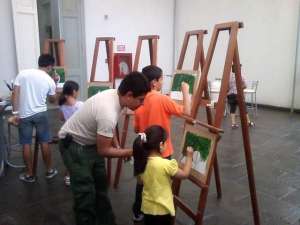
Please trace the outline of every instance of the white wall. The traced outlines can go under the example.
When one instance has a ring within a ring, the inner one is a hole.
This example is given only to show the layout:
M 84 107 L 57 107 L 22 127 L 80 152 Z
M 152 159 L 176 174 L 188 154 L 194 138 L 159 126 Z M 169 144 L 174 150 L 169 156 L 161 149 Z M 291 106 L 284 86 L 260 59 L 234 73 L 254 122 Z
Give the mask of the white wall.
M 138 36 L 154 34 L 160 35 L 160 39 L 158 43 L 158 65 L 161 66 L 165 73 L 169 73 L 173 70 L 172 66 L 173 48 L 173 0 L 142 0 L 125 0 L 127 1 L 113 0 L 108 1 L 100 0 L 85 0 L 85 22 L 87 69 L 87 79 L 89 79 L 91 69 L 95 40 L 96 36 L 112 36 L 116 38 L 115 45 L 115 53 L 116 51 L 116 45 L 121 44 L 126 45 L 126 52 L 132 52 L 134 58 Z M 103 43 L 99 53 L 101 59 L 97 68 L 97 78 L 103 80 L 108 79 L 107 65 L 103 64 L 106 57 L 105 49 L 103 48 L 104 44 Z M 140 61 L 139 69 L 150 63 L 149 56 L 148 43 L 143 41 L 143 46 Z M 104 15 L 108 15 L 108 17 L 105 21 Z
M 13 28 L 12 12 L 11 7 L 11 0 L 0 0 L 0 16 L 1 14 L 0 27 L 1 32 L 0 39 L 0 66 L 1 70 L 0 81 L 0 97 L 7 96 L 10 94 L 7 88 L 4 84 L 2 80 L 6 80 L 9 81 L 15 77 L 17 72 L 16 56 L 15 51 L 16 53 L 15 46 Z
M 242 21 L 244 24 L 244 28 L 240 30 L 238 35 L 240 58 L 243 65 L 242 71 L 247 79 L 252 80 L 259 80 L 258 95 L 258 103 L 283 107 L 290 107 L 292 94 L 292 88 L 295 57 L 297 25 L 298 20 L 299 0 L 236 0 L 188 0 L 190 1 L 177 0 L 175 30 L 175 58 L 177 62 L 185 31 L 196 29 L 207 29 L 209 33 L 205 38 L 205 51 L 207 51 L 214 25 L 218 23 L 230 21 Z M 223 70 L 225 54 L 225 49 L 227 46 L 228 35 L 221 34 L 216 50 L 209 75 L 209 79 L 221 76 Z M 192 46 L 189 50 L 190 57 L 187 60 L 186 67 L 192 66 L 192 61 L 191 52 Z

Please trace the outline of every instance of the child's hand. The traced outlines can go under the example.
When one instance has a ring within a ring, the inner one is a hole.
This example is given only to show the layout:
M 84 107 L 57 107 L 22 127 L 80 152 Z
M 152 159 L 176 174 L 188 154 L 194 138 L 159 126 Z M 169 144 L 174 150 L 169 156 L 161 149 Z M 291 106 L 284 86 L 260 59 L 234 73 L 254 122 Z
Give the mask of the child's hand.
M 182 82 L 181 84 L 181 88 L 182 92 L 189 93 L 189 84 L 185 82 Z
M 55 74 L 53 77 L 54 82 L 57 84 L 60 80 L 60 76 L 56 73 Z
M 188 146 L 186 151 L 186 155 L 188 158 L 192 158 L 193 157 L 193 153 L 194 151 L 192 147 L 190 146 Z

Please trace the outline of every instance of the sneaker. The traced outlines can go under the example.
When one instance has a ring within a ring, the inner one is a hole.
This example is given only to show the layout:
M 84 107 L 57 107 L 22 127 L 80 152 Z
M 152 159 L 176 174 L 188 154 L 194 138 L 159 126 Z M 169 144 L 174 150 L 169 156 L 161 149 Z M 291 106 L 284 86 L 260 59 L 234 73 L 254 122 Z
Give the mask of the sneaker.
M 65 176 L 64 178 L 64 182 L 66 186 L 70 186 L 70 176 Z
M 58 173 L 59 172 L 55 169 L 53 169 L 49 170 L 46 174 L 46 178 L 48 179 L 51 179 L 57 175 Z
M 23 173 L 19 175 L 19 179 L 22 181 L 29 183 L 34 183 L 36 180 L 37 179 L 33 176 L 31 176 L 25 173 Z
M 133 216 L 133 221 L 135 222 L 139 222 L 143 221 L 144 217 L 145 216 L 141 213 L 136 215 L 134 213 Z

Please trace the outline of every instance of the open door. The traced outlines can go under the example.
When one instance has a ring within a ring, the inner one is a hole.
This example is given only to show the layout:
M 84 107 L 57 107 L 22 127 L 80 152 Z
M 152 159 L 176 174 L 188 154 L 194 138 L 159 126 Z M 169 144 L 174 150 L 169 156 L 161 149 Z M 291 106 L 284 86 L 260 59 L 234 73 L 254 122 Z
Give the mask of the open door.
M 17 63 L 18 71 L 25 69 L 32 68 L 37 68 L 38 64 L 38 58 L 40 54 L 39 37 L 38 21 L 36 0 L 12 0 L 12 7 L 14 27 L 15 43 L 16 49 Z
M 83 14 L 83 0 L 59 0 L 60 16 L 61 34 L 61 38 L 65 40 L 65 62 L 67 73 L 67 79 L 76 81 L 80 86 L 81 91 L 80 94 L 82 99 L 86 97 L 86 84 L 87 78 L 86 71 L 85 54 L 84 37 Z

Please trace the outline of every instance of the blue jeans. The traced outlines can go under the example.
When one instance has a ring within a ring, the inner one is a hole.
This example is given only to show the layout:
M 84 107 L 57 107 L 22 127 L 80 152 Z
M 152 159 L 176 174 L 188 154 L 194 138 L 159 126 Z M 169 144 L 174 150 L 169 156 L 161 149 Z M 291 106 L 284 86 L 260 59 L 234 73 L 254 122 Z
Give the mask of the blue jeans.
M 41 112 L 33 115 L 29 117 L 20 119 L 19 128 L 19 140 L 20 144 L 24 145 L 25 144 L 32 144 L 32 139 L 33 129 L 35 126 L 36 130 L 36 136 L 38 140 L 39 143 L 48 143 L 50 139 L 50 132 L 49 128 L 48 115 L 46 111 L 45 112 Z

